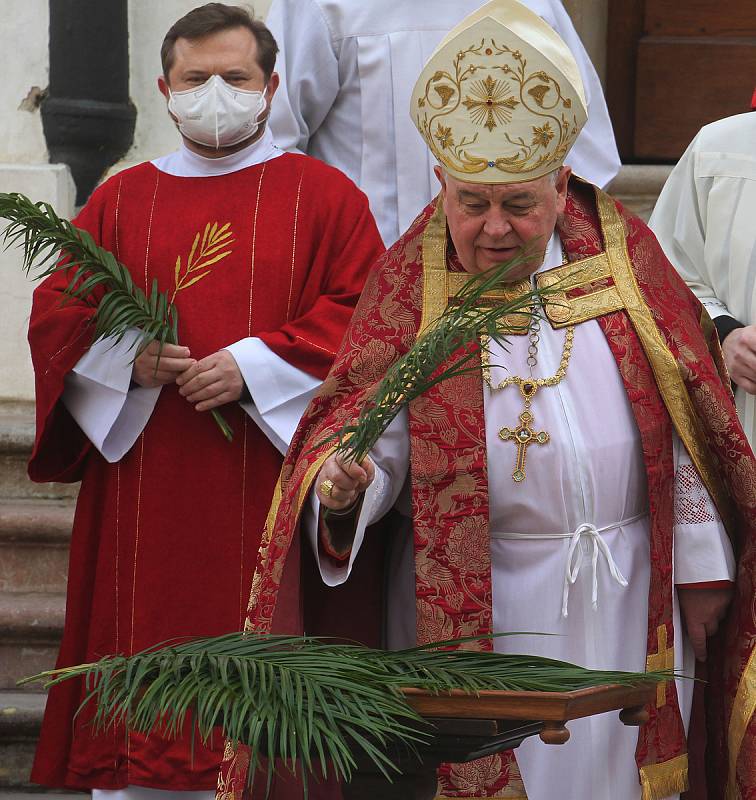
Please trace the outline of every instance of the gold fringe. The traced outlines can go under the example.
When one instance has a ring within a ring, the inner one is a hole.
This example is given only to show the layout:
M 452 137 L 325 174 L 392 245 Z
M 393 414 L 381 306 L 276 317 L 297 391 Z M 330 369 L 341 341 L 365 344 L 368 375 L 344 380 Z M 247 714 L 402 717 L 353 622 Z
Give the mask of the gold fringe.
M 670 760 L 659 764 L 650 765 L 643 767 L 639 770 L 642 789 L 641 800 L 661 800 L 688 790 L 688 755 L 684 754 Z

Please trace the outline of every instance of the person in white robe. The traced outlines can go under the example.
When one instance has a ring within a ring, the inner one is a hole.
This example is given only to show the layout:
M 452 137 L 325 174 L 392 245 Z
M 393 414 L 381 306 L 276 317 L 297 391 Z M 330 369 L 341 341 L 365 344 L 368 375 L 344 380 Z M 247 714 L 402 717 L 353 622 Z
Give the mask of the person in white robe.
M 649 575 L 649 501 L 640 435 L 617 364 L 598 322 L 594 318 L 567 329 L 555 329 L 544 319 L 526 335 L 513 336 L 503 345 L 492 341 L 484 390 L 494 631 L 537 631 L 544 634 L 497 638 L 493 646 L 497 652 L 527 652 L 601 669 L 646 670 Z M 561 166 L 565 153 L 550 153 L 532 179 L 501 170 L 495 157 L 507 149 L 497 132 L 477 138 L 475 154 L 491 168 L 482 177 L 464 173 L 445 151 L 440 137 L 469 140 L 475 129 L 468 115 L 452 112 L 441 122 L 447 133 L 427 125 L 425 139 L 442 165 L 435 168 L 451 241 L 465 271 L 480 273 L 515 255 L 530 240 L 545 242 L 541 255 L 523 265 L 514 280 L 562 265 L 564 256 L 555 221 L 564 210 L 570 170 Z M 416 643 L 415 566 L 409 493 L 409 431 L 406 410 L 398 415 L 361 466 L 340 455 L 329 455 L 314 482 L 304 521 L 325 584 L 336 586 L 347 580 L 368 528 L 396 505 L 406 523 L 395 538 L 388 575 L 387 644 L 396 649 Z M 635 759 L 638 731 L 622 725 L 614 714 L 605 714 L 570 723 L 570 741 L 559 747 L 547 747 L 533 737 L 515 751 L 528 800 L 605 800 L 639 800 L 644 796 Z M 675 670 L 692 677 L 696 658 L 706 658 L 706 633 L 688 601 L 706 592 L 695 585 L 728 583 L 736 576 L 733 550 L 719 515 L 684 446 L 675 435 L 674 624 Z M 450 33 L 424 68 L 412 97 L 426 97 L 429 77 L 450 71 L 448 64 L 467 41 L 493 40 L 503 49 L 518 41 L 503 22 L 520 13 L 512 27 L 533 47 L 543 46 L 544 72 L 558 76 L 555 60 L 573 89 L 566 93 L 564 78 L 559 86 L 567 108 L 585 107 L 577 66 L 529 14 L 518 12 L 512 0 L 493 0 Z M 502 439 L 502 431 L 514 427 L 523 409 L 523 397 L 516 387 L 500 388 L 500 382 L 518 375 L 542 380 L 559 374 L 567 353 L 567 363 L 560 380 L 539 390 L 532 401 L 533 427 L 549 433 L 547 446 L 530 446 L 520 477 L 515 477 L 515 443 Z M 323 525 L 322 506 L 340 514 L 340 527 L 353 515 L 349 556 L 342 562 L 327 558 L 319 546 Z M 535 119 L 525 113 L 507 120 L 507 141 L 519 141 L 529 135 Z M 684 725 L 689 725 L 693 682 L 680 679 L 676 683 Z M 706 623 L 713 630 L 728 601 L 730 590 L 724 588 Z M 417 112 L 416 124 L 423 131 L 423 112 Z
M 408 118 L 411 84 L 447 31 L 480 6 L 482 0 L 386 0 L 273 0 L 266 20 L 280 47 L 279 71 L 281 82 L 278 99 L 271 113 L 270 124 L 278 144 L 286 150 L 296 149 L 321 159 L 344 171 L 367 195 L 380 232 L 388 248 L 436 194 L 437 186 L 433 173 L 434 162 Z M 574 173 L 604 188 L 620 170 L 620 160 L 599 77 L 571 21 L 560 0 L 525 0 L 525 4 L 541 17 L 565 40 L 579 65 L 590 116 L 569 157 Z
M 756 442 L 756 222 L 756 114 L 750 112 L 723 119 L 702 127 L 671 173 L 660 195 L 649 223 L 670 261 L 706 308 L 718 331 L 727 368 L 734 384 L 737 409 L 750 443 Z

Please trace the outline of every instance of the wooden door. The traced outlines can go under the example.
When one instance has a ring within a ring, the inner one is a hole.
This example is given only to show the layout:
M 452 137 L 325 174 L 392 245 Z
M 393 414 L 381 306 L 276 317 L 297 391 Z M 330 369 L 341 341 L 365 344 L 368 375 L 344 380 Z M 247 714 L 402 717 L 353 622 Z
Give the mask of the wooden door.
M 610 0 L 607 60 L 607 97 L 621 154 L 624 161 L 675 161 L 702 125 L 720 118 L 747 111 L 756 82 L 756 0 Z

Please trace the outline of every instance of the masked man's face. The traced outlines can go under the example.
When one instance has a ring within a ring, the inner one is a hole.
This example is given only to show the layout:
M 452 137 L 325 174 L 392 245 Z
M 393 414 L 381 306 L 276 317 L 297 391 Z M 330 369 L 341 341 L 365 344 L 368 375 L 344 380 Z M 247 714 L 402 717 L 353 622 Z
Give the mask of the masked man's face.
M 237 27 L 210 34 L 199 39 L 191 40 L 180 38 L 174 43 L 173 62 L 168 76 L 170 88 L 177 92 L 198 87 L 207 81 L 211 75 L 217 74 L 230 85 L 243 90 L 262 91 L 267 83 L 264 73 L 257 61 L 257 44 L 253 33 L 245 27 Z
M 550 174 L 532 181 L 513 184 L 484 184 L 463 182 L 445 173 L 438 166 L 435 171 L 442 185 L 442 197 L 450 234 L 458 256 L 465 270 L 471 273 L 483 273 L 503 262 L 515 257 L 523 246 L 533 246 L 533 256 L 509 274 L 507 279 L 516 280 L 536 271 L 543 261 L 543 254 L 555 228 L 558 217 L 564 212 L 570 168 L 560 168 L 555 182 Z

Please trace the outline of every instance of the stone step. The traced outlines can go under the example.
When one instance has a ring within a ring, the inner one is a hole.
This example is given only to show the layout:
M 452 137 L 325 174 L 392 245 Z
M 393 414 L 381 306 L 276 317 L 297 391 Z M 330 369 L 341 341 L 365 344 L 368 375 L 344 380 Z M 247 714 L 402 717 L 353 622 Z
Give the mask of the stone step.
M 0 592 L 65 592 L 68 563 L 68 549 L 75 506 L 70 502 L 42 500 L 36 498 L 23 500 L 16 499 L 0 503 Z
M 29 787 L 29 776 L 47 695 L 40 693 L 0 691 L 0 789 Z
M 52 668 L 56 660 L 59 642 L 62 635 L 65 610 L 65 593 L 0 592 L 0 690 L 15 689 L 18 680 Z M 39 692 L 39 684 L 24 687 L 26 692 Z
M 26 465 L 33 446 L 35 427 L 33 405 L 21 403 L 1 403 L 0 408 L 0 498 L 74 498 L 78 491 L 78 484 L 34 484 L 27 478 Z

